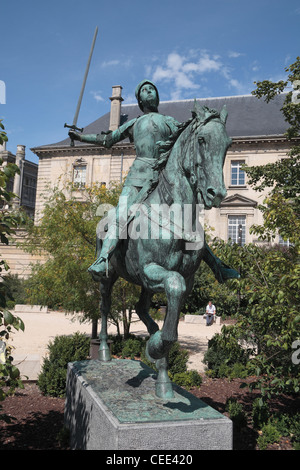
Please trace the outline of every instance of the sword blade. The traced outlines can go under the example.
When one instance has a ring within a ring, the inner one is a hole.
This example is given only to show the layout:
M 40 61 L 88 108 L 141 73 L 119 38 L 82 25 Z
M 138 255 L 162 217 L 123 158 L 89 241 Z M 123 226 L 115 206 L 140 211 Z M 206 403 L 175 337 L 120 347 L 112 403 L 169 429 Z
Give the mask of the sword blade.
M 76 109 L 73 121 L 73 126 L 77 127 L 77 122 L 80 109 L 83 95 L 85 88 L 87 78 L 90 66 L 92 56 L 96 39 L 98 31 L 98 27 L 96 27 L 94 35 L 90 52 L 87 64 L 83 81 Z

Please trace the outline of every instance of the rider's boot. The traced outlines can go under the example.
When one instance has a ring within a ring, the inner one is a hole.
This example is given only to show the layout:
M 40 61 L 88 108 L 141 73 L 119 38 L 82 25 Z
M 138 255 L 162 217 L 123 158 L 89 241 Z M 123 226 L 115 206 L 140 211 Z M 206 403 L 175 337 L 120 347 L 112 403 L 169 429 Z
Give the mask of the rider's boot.
M 115 239 L 105 238 L 103 244 L 100 254 L 97 259 L 88 269 L 90 273 L 95 281 L 99 281 L 104 276 L 108 277 L 108 262 L 117 244 L 117 240 Z

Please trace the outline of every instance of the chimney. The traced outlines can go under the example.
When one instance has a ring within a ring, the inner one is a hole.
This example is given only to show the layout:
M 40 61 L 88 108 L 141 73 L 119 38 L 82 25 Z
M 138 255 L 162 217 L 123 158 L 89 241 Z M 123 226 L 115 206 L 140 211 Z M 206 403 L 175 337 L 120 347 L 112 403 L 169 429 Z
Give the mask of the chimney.
M 113 131 L 117 129 L 119 127 L 120 123 L 121 107 L 121 103 L 123 100 L 122 96 L 121 98 L 122 91 L 122 87 L 118 85 L 119 86 L 113 86 L 112 89 L 112 96 L 110 97 L 111 103 L 110 119 L 110 123 L 109 130 Z

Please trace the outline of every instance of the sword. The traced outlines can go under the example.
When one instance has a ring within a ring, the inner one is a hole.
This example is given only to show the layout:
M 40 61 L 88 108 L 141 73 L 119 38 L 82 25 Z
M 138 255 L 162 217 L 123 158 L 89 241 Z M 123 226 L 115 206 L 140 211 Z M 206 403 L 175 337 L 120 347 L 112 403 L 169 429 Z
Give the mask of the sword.
M 80 109 L 83 95 L 89 70 L 91 60 L 97 35 L 98 31 L 98 27 L 96 27 L 94 35 L 90 52 L 87 64 L 83 81 L 78 101 L 72 125 L 64 124 L 64 127 L 79 131 L 79 132 L 83 132 L 83 128 L 78 128 L 77 126 L 77 122 Z M 74 140 L 72 138 L 70 144 L 73 148 L 74 144 Z

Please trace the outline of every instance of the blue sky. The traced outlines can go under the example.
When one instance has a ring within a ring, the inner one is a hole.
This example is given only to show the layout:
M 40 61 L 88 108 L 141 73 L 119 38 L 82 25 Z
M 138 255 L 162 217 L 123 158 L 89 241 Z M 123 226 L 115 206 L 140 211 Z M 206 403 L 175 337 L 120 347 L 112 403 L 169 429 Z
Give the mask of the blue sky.
M 68 136 L 64 122 L 72 123 L 95 28 L 99 30 L 78 121 L 79 127 L 83 127 L 109 111 L 112 85 L 122 85 L 125 103 L 135 103 L 134 90 L 138 82 L 145 78 L 154 80 L 159 90 L 161 101 L 192 98 L 249 94 L 254 88 L 253 82 L 265 79 L 278 80 L 286 78 L 284 68 L 295 61 L 300 52 L 300 4 L 298 0 L 279 1 L 275 0 L 153 0 L 149 2 L 134 0 L 84 0 L 51 0 L 12 0 L 1 3 L 0 117 L 3 121 L 9 138 L 6 148 L 15 154 L 17 144 L 26 145 L 26 159 L 39 162 L 29 148 L 60 141 Z M 5 88 L 5 103 L 2 95 Z

